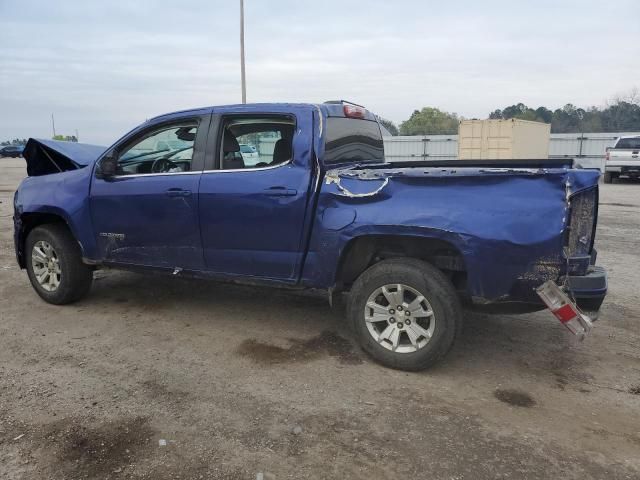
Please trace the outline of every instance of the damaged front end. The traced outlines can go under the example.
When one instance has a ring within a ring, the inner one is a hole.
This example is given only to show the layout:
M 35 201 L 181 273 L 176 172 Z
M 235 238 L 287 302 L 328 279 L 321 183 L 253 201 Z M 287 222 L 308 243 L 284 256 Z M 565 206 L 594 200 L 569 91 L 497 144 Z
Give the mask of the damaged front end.
M 91 225 L 87 199 L 90 184 L 91 166 L 106 149 L 105 147 L 71 142 L 29 138 L 23 154 L 26 161 L 28 175 L 19 185 L 14 196 L 14 242 L 17 261 L 21 268 L 25 267 L 24 244 L 29 231 L 39 224 L 61 222 L 67 225 L 81 246 L 83 253 L 94 244 L 93 232 L 87 226 Z
M 94 162 L 106 149 L 106 147 L 88 144 L 72 142 L 30 138 L 27 143 L 24 150 L 23 155 L 27 163 L 27 172 L 29 176 L 38 176 L 52 174 L 82 168 Z

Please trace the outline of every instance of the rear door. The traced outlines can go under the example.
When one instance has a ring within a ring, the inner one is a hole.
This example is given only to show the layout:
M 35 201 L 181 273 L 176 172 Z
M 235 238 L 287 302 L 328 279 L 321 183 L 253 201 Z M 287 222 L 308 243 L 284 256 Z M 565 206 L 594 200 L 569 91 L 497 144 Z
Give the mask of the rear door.
M 308 108 L 291 113 L 250 111 L 246 114 L 226 114 L 214 115 L 209 144 L 211 151 L 210 163 L 201 178 L 199 194 L 199 207 L 205 266 L 207 270 L 224 275 L 253 277 L 288 282 L 296 282 L 304 251 L 305 214 L 308 208 L 309 192 L 312 175 L 312 110 Z M 245 156 L 241 150 L 250 150 Z
M 107 262 L 144 266 L 201 270 L 204 266 L 198 216 L 198 186 L 204 163 L 204 154 L 210 119 L 210 114 L 184 117 L 148 126 L 113 148 L 118 158 L 118 172 L 115 177 L 104 179 L 94 175 L 90 196 L 92 219 L 98 247 L 103 260 Z

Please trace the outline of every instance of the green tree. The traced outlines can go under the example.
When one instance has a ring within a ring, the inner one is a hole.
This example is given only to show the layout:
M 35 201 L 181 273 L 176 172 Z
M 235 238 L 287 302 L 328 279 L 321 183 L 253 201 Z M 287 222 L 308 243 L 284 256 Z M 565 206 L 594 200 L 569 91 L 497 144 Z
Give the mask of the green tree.
M 508 119 L 515 118 L 525 120 L 536 121 L 550 123 L 552 114 L 552 112 L 544 107 L 540 107 L 535 110 L 522 103 L 518 103 L 507 107 L 501 110 L 499 109 L 494 110 L 489 116 L 490 119 Z
M 628 131 L 640 131 L 640 104 L 630 102 L 622 100 L 610 105 L 600 113 L 603 131 L 613 132 Z
M 545 123 L 551 123 L 552 121 L 553 112 L 545 107 L 541 106 L 535 110 L 536 119 Z
M 0 142 L 0 146 L 17 145 L 23 145 L 27 143 L 27 139 L 23 138 L 24 139 L 17 138 L 13 138 L 15 139 L 8 141 L 10 140 Z
M 507 107 L 502 110 L 504 120 L 505 119 L 516 118 L 520 118 L 527 113 L 531 109 L 522 103 L 518 103 L 518 104 Z
M 56 135 L 52 137 L 53 140 L 62 141 L 77 142 L 77 139 L 75 135 L 69 136 L 67 134 L 67 136 L 59 134 Z
M 381 125 L 393 136 L 395 136 L 399 135 L 399 130 L 397 126 L 391 121 L 381 117 L 378 117 L 378 120 Z
M 508 119 L 513 118 L 551 123 L 551 133 L 607 132 L 640 131 L 640 94 L 637 90 L 633 90 L 629 93 L 615 98 L 602 108 L 594 107 L 581 108 L 569 103 L 564 106 L 553 111 L 545 107 L 541 106 L 534 110 L 521 102 L 502 109 L 496 109 L 489 114 L 489 119 Z
M 457 114 L 447 112 L 431 107 L 425 107 L 421 110 L 415 110 L 409 119 L 400 124 L 400 135 L 415 135 L 456 134 L 458 130 L 458 126 L 460 119 Z

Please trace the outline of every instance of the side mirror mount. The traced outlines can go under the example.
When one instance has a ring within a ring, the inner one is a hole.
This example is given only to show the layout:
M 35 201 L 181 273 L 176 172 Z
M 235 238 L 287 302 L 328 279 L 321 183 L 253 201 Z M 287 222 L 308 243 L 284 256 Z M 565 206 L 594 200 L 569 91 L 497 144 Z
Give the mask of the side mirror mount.
M 118 160 L 116 155 L 114 151 L 110 151 L 101 160 L 98 167 L 97 172 L 96 172 L 99 178 L 110 178 L 116 175 L 117 169 Z

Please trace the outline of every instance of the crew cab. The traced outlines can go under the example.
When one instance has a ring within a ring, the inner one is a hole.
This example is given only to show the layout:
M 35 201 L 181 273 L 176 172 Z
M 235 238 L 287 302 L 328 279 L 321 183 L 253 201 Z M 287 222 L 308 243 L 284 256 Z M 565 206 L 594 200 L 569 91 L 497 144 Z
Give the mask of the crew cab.
M 605 156 L 605 165 L 604 182 L 609 183 L 622 176 L 633 178 L 640 178 L 640 136 L 621 136 L 612 147 L 607 148 Z
M 599 171 L 573 169 L 569 160 L 466 161 L 386 163 L 378 118 L 363 107 L 341 101 L 318 104 L 256 104 L 213 107 L 173 113 L 150 119 L 107 148 L 64 142 L 30 139 L 24 152 L 28 175 L 15 194 L 15 249 L 19 266 L 26 269 L 33 288 L 47 303 L 66 304 L 83 298 L 90 289 L 94 269 L 105 267 L 158 271 L 173 275 L 325 292 L 330 300 L 345 293 L 347 315 L 363 348 L 383 365 L 409 370 L 420 370 L 437 362 L 451 347 L 462 326 L 463 308 L 495 312 L 535 311 L 546 307 L 535 290 L 543 284 L 558 286 L 582 309 L 597 312 L 607 291 L 606 272 L 595 264 L 594 241 L 597 215 Z M 260 158 L 244 162 L 241 145 L 254 145 Z

